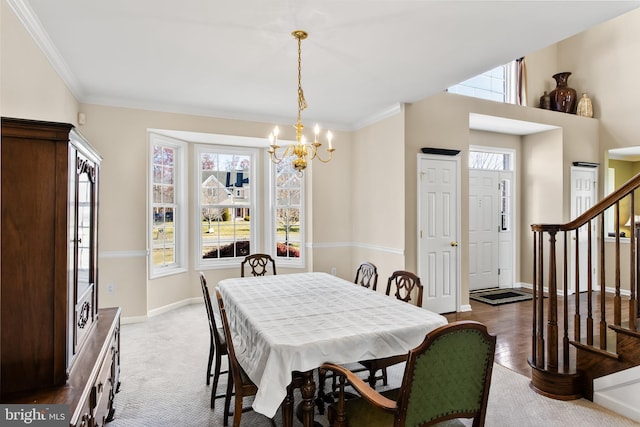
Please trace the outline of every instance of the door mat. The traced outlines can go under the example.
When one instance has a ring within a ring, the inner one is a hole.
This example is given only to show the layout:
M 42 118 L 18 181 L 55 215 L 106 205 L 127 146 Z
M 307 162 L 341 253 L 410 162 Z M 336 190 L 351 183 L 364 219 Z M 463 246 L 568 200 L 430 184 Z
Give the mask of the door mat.
M 472 292 L 470 294 L 470 299 L 492 305 L 498 305 L 531 300 L 533 294 L 513 289 L 490 289 L 488 290 L 484 290 Z

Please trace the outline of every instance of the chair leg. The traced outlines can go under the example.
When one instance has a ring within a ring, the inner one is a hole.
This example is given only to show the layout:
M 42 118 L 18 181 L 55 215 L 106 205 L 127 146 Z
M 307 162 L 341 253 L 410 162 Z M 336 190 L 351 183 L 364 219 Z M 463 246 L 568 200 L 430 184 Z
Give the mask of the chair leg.
M 242 417 L 243 409 L 243 396 L 236 391 L 235 396 L 233 420 L 233 426 L 236 427 L 240 427 L 241 415 Z
M 283 425 L 289 425 L 289 426 L 293 425 L 293 405 L 294 401 L 293 392 L 293 386 L 291 383 L 287 388 L 287 393 L 285 398 L 282 404 L 282 415 Z
M 368 381 L 369 385 L 373 388 L 375 388 L 376 378 L 375 374 L 376 374 L 377 369 L 373 368 L 372 367 L 369 371 Z
M 210 336 L 210 345 L 208 361 L 206 376 L 206 385 L 210 385 L 211 370 L 214 353 L 214 346 L 213 337 Z
M 382 373 L 383 385 L 386 386 L 388 385 L 387 368 L 385 367 L 386 368 L 382 368 Z
M 222 357 L 220 351 L 216 351 L 216 354 L 213 378 L 213 383 L 211 401 L 210 407 L 213 409 L 215 408 L 215 403 L 218 383 L 221 371 L 221 367 Z
M 223 426 L 226 427 L 228 426 L 228 418 L 229 414 L 231 397 L 233 393 L 233 379 L 231 375 L 228 375 L 226 395 L 225 398 L 223 418 Z

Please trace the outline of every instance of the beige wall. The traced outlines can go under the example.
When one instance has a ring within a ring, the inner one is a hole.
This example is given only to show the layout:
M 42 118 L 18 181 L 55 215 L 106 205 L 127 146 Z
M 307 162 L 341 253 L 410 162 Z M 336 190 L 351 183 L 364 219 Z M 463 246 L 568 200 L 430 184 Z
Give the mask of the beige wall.
M 354 276 L 357 265 L 364 261 L 374 262 L 378 269 L 379 279 L 378 290 L 384 293 L 387 279 L 395 270 L 405 269 L 404 214 L 405 205 L 404 174 L 404 111 L 398 114 L 355 132 L 353 137 L 352 148 L 354 159 L 350 176 L 351 182 L 351 224 L 353 245 L 351 254 L 352 262 L 349 273 Z
M 307 268 L 325 272 L 335 267 L 339 276 L 352 279 L 356 264 L 365 259 L 379 263 L 383 279 L 395 268 L 417 270 L 416 156 L 422 146 L 460 149 L 462 153 L 461 235 L 462 305 L 467 303 L 468 250 L 465 243 L 468 232 L 468 146 L 485 139 L 469 130 L 470 112 L 558 126 L 558 130 L 521 138 L 520 213 L 520 273 L 516 280 L 530 283 L 530 223 L 569 220 L 569 179 L 571 161 L 602 162 L 605 149 L 637 145 L 634 94 L 638 92 L 640 66 L 637 51 L 640 11 L 635 11 L 554 46 L 527 55 L 530 105 L 536 105 L 543 91 L 556 87 L 551 76 L 559 71 L 573 71 L 569 85 L 591 95 L 597 119 L 491 102 L 445 93 L 408 105 L 397 115 L 353 132 L 337 132 L 335 158 L 330 164 L 314 164 L 307 175 L 309 233 L 306 237 L 309 260 Z M 156 128 L 259 137 L 268 135 L 270 124 L 92 105 L 79 104 L 5 2 L 1 2 L 0 101 L 2 115 L 74 123 L 79 109 L 86 114 L 87 123 L 78 128 L 103 155 L 100 215 L 100 305 L 122 305 L 125 317 L 138 317 L 201 295 L 195 272 L 148 281 L 146 259 L 146 232 L 147 128 Z M 235 270 L 208 270 L 210 282 L 237 274 Z M 504 144 L 503 137 L 494 136 L 494 144 Z M 106 285 L 112 284 L 115 292 L 107 294 Z
M 1 58 L 0 63 L 1 71 L 0 98 L 2 106 L 2 115 L 7 117 L 26 118 L 39 120 L 56 121 L 76 124 L 78 103 L 64 83 L 59 77 L 11 9 L 2 0 L 0 4 L 1 26 L 0 46 Z
M 417 269 L 416 234 L 416 197 L 408 197 L 416 193 L 416 163 L 415 158 L 421 147 L 452 148 L 462 150 L 461 193 L 461 231 L 460 235 L 461 304 L 468 304 L 468 268 L 469 258 L 467 237 L 469 232 L 468 183 L 468 146 L 475 143 L 469 128 L 469 113 L 475 113 L 556 126 L 558 130 L 522 137 L 521 179 L 519 187 L 523 215 L 520 221 L 519 233 L 520 238 L 520 273 L 516 278 L 516 282 L 531 283 L 530 265 L 531 237 L 530 223 L 569 221 L 570 203 L 562 197 L 569 193 L 571 163 L 578 160 L 594 162 L 598 160 L 598 121 L 573 115 L 480 100 L 447 93 L 442 93 L 406 107 L 405 181 L 407 194 L 405 209 L 406 262 L 409 269 Z

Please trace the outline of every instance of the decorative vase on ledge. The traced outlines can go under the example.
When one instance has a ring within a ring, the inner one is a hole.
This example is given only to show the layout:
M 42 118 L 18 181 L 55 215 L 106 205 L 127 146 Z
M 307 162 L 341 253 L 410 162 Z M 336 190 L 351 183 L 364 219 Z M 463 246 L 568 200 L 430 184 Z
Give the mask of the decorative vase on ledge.
M 582 93 L 582 96 L 578 102 L 576 112 L 577 115 L 591 118 L 593 115 L 593 108 L 591 99 L 588 97 L 587 93 Z
M 567 86 L 567 81 L 572 72 L 562 72 L 554 75 L 553 77 L 556 81 L 557 87 L 550 93 L 551 105 L 551 110 L 569 113 L 575 113 L 576 97 L 576 90 Z

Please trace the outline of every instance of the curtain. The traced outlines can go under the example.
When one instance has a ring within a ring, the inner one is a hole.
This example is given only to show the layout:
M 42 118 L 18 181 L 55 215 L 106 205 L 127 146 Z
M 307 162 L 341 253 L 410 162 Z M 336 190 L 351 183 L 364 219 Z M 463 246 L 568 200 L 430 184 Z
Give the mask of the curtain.
M 524 56 L 516 60 L 516 74 L 517 78 L 516 89 L 516 105 L 527 106 L 527 81 L 525 60 Z

